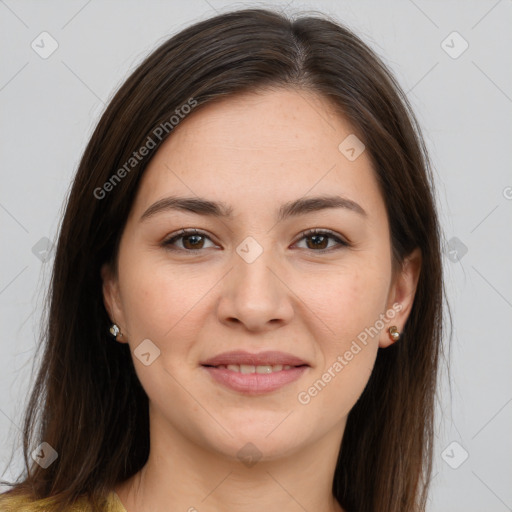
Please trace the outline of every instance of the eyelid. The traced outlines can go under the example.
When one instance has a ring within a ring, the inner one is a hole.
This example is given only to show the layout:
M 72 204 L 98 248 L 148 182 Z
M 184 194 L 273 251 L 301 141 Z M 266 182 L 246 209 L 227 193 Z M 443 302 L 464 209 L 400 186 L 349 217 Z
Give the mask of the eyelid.
M 336 232 L 326 228 L 312 228 L 303 231 L 299 234 L 294 244 L 309 236 L 316 235 L 328 235 L 337 242 L 338 246 L 336 247 L 332 247 L 327 249 L 311 250 L 311 252 L 324 253 L 330 252 L 334 250 L 339 249 L 342 247 L 350 247 L 353 245 L 346 238 Z
M 345 247 L 350 247 L 352 244 L 345 238 L 332 230 L 325 228 L 311 228 L 301 232 L 293 243 L 294 244 L 309 236 L 318 235 L 327 235 L 332 239 L 336 241 L 337 246 L 326 249 L 310 250 L 312 252 L 321 253 L 325 253 Z M 209 239 L 212 243 L 216 243 L 209 234 L 196 228 L 183 228 L 178 231 L 171 234 L 165 238 L 162 244 L 166 249 L 181 252 L 193 253 L 201 251 L 205 249 L 195 249 L 187 250 L 172 248 L 172 241 L 189 236 L 198 235 Z
M 196 228 L 183 228 L 173 233 L 165 237 L 165 238 L 162 242 L 162 246 L 167 249 L 172 250 L 192 253 L 201 251 L 202 249 L 183 250 L 178 248 L 173 248 L 171 243 L 175 240 L 179 240 L 180 238 L 184 238 L 188 236 L 198 235 L 208 239 L 214 243 L 216 243 L 211 236 L 207 233 L 203 231 Z

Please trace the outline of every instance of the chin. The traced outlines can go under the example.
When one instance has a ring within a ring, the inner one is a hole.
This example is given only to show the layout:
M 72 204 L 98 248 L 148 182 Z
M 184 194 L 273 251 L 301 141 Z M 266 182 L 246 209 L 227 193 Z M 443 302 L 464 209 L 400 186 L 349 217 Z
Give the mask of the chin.
M 303 445 L 300 434 L 297 432 L 288 430 L 283 428 L 279 433 L 280 426 L 272 432 L 272 429 L 264 429 L 254 426 L 253 428 L 239 429 L 240 430 L 229 429 L 233 437 L 223 436 L 221 440 L 214 440 L 210 439 L 211 448 L 220 455 L 225 457 L 232 461 L 238 461 L 243 463 L 249 467 L 258 461 L 269 461 L 285 457 L 299 451 Z

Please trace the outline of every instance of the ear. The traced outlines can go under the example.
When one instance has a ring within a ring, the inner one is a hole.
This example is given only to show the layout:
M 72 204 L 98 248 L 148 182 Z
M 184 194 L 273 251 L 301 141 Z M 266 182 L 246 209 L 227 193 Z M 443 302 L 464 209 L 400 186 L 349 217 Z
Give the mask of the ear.
M 118 282 L 117 278 L 114 274 L 109 264 L 105 263 L 101 268 L 102 287 L 103 297 L 103 301 L 106 309 L 112 322 L 117 324 L 120 328 L 122 334 L 123 333 L 125 324 L 123 310 L 121 304 Z M 117 341 L 121 343 L 127 343 L 126 337 L 118 337 Z
M 379 340 L 379 347 L 384 348 L 389 346 L 395 342 L 392 338 L 388 330 L 389 326 L 396 326 L 399 333 L 402 332 L 413 305 L 420 273 L 422 260 L 420 248 L 417 248 L 405 258 L 399 270 L 395 273 L 388 297 L 387 311 L 395 311 L 395 316 L 389 321 L 381 332 Z

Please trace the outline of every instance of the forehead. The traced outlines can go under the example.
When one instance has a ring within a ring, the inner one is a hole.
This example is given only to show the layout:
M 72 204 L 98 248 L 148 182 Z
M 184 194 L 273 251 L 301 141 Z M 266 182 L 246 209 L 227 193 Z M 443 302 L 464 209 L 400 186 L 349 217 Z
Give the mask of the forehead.
M 197 195 L 253 207 L 268 205 L 276 201 L 280 203 L 309 194 L 339 193 L 365 204 L 378 201 L 379 192 L 370 160 L 365 151 L 352 162 L 340 151 L 339 146 L 348 136 L 354 136 L 354 130 L 348 121 L 338 114 L 328 100 L 305 90 L 282 89 L 245 93 L 201 106 L 186 117 L 173 131 L 152 159 L 143 176 L 135 206 L 140 209 L 169 194 Z
M 265 90 L 240 94 L 202 106 L 186 118 L 171 135 L 162 149 L 172 151 L 182 144 L 201 146 L 204 150 L 196 156 L 211 156 L 212 150 L 216 156 L 240 155 L 272 162 L 271 167 L 279 163 L 278 154 L 285 155 L 290 158 L 299 158 L 305 156 L 320 159 L 319 150 L 327 150 L 329 154 L 336 155 L 338 151 L 336 142 L 338 138 L 353 132 L 348 122 L 335 113 L 333 106 L 324 98 L 305 90 L 285 89 Z

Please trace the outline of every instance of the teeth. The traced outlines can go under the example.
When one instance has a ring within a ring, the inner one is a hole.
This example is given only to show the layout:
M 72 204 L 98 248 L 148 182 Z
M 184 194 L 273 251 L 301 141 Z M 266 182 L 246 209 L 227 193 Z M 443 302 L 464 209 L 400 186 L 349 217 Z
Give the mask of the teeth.
M 232 364 L 228 365 L 220 365 L 216 368 L 223 369 L 228 369 L 228 370 L 244 374 L 258 373 L 263 374 L 268 374 L 274 372 L 278 372 L 284 370 L 288 370 L 293 367 L 290 365 L 257 365 L 259 366 L 251 365 L 241 365 Z

